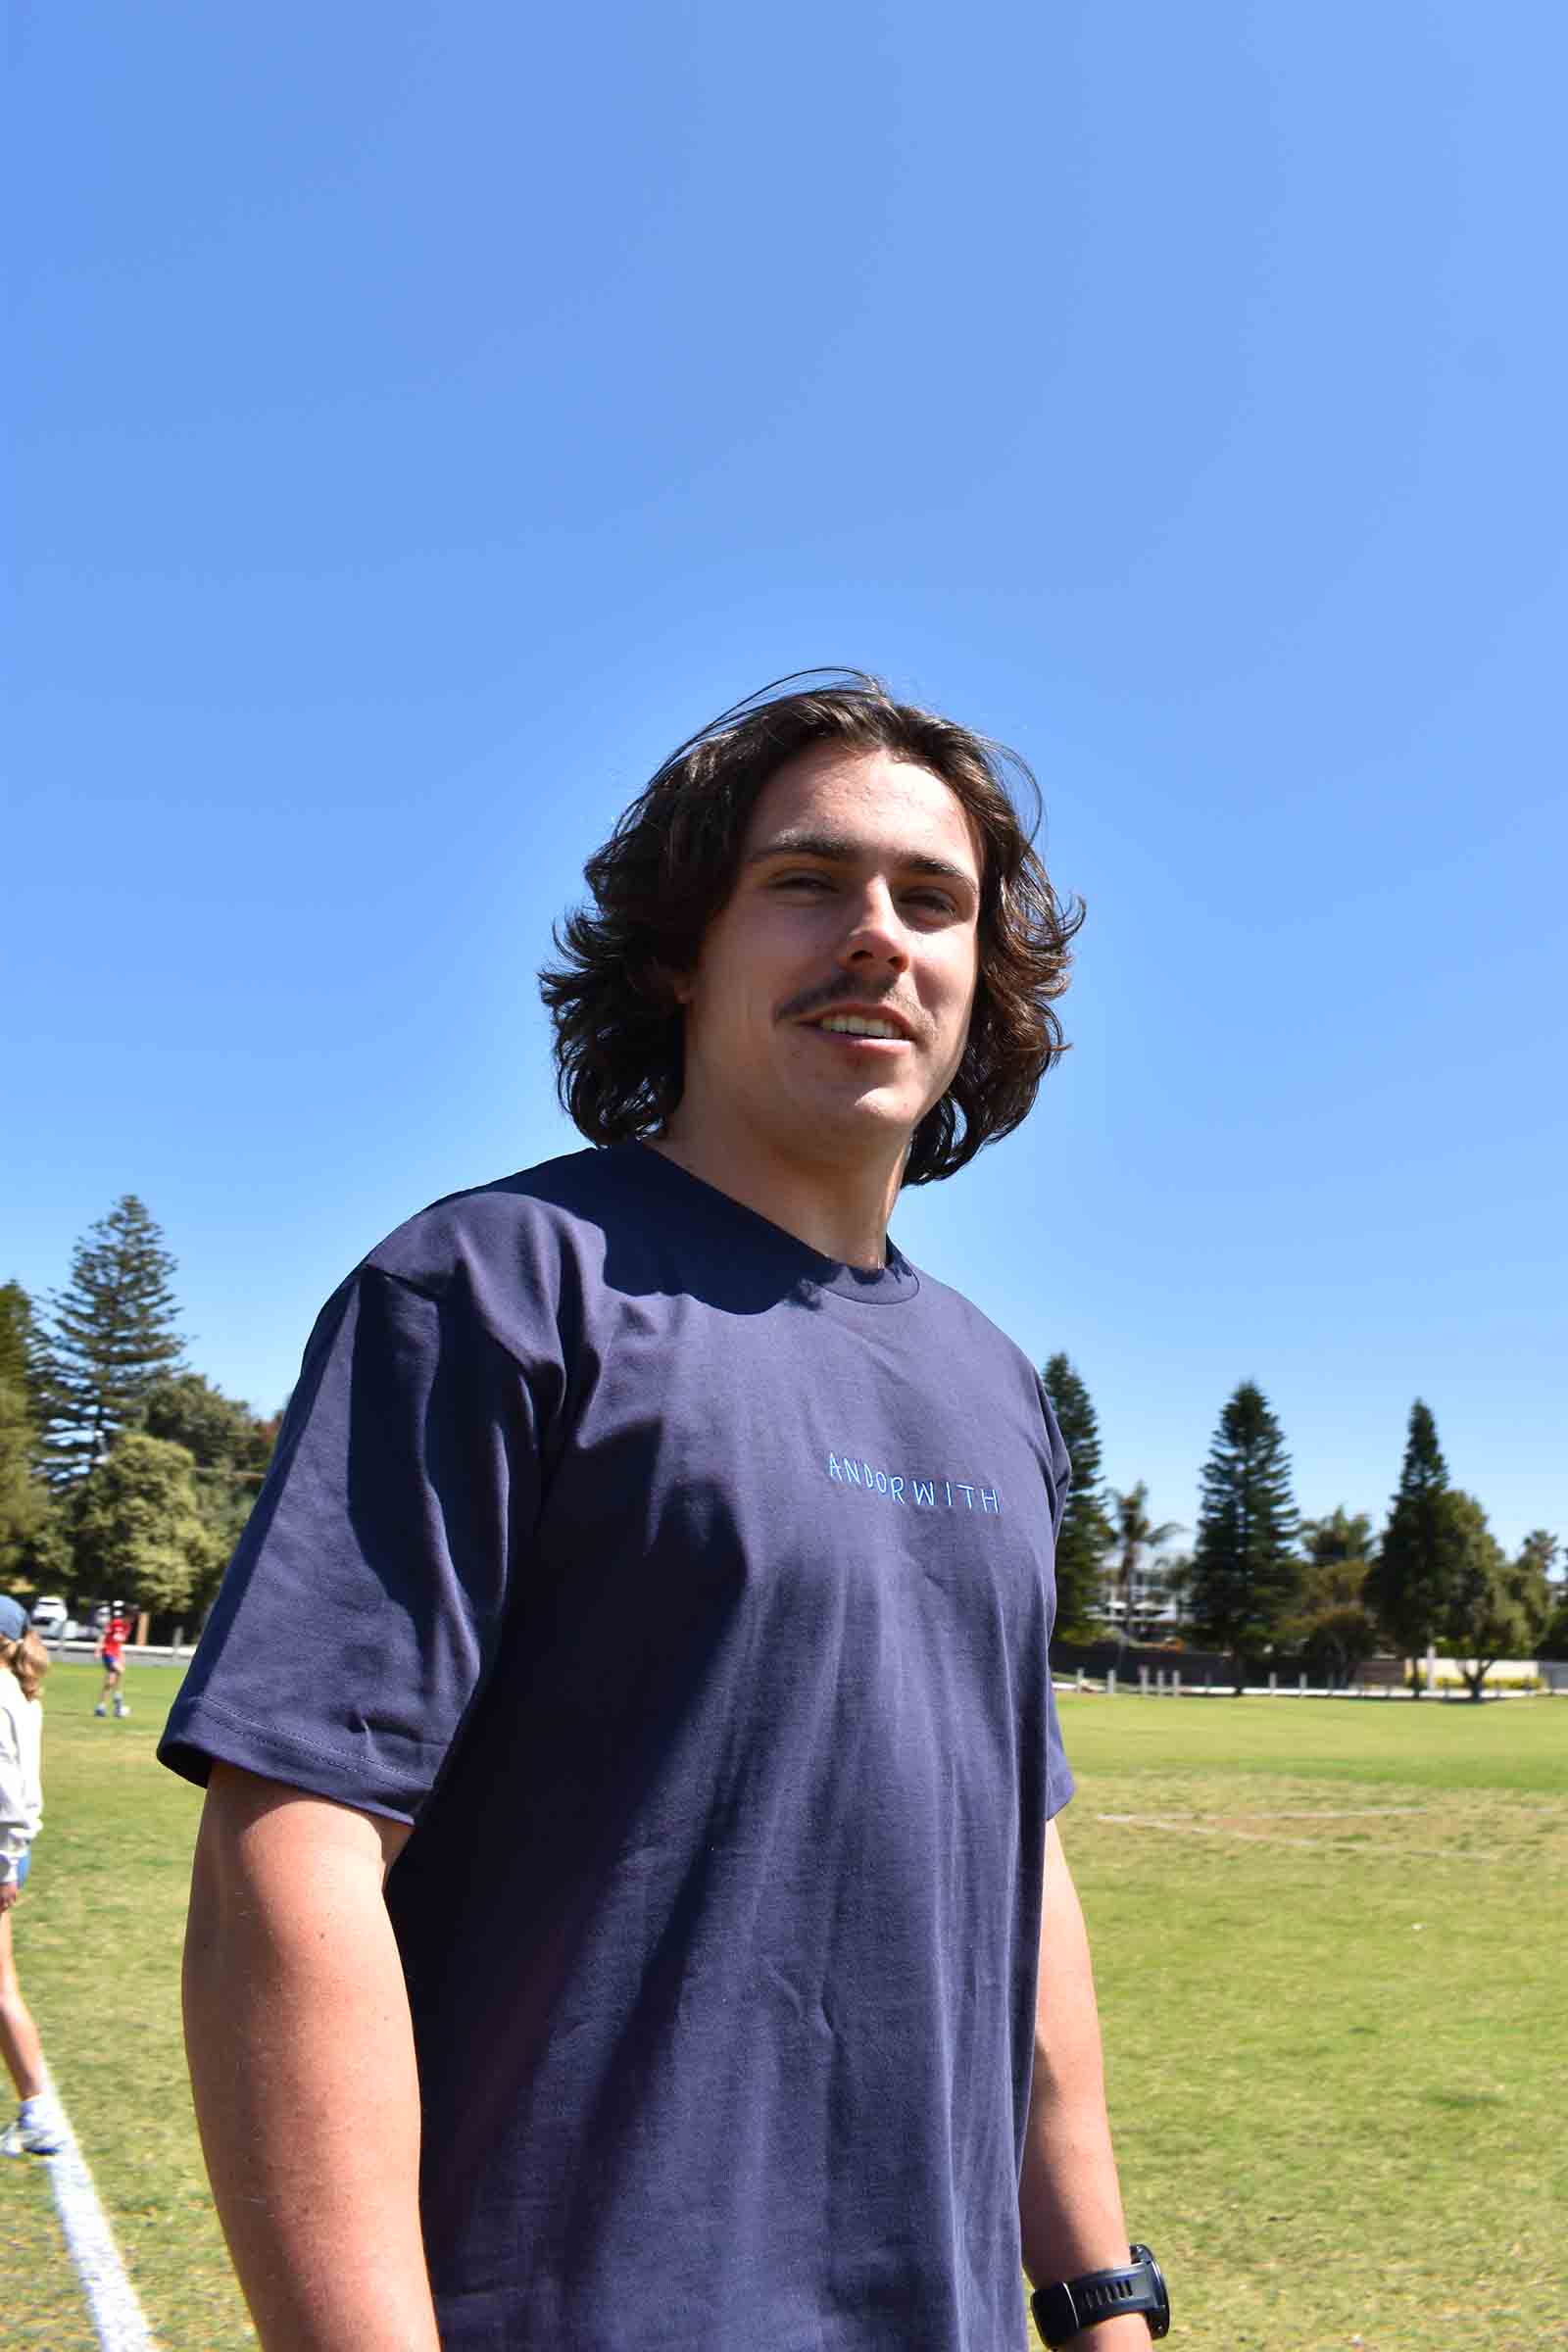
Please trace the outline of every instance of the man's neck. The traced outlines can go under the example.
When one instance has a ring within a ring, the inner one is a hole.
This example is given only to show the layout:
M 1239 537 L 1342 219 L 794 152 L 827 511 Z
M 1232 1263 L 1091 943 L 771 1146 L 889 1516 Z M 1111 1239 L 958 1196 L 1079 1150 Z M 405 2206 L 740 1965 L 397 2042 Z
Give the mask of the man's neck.
M 900 1149 L 890 1165 L 887 1150 L 848 1165 L 785 1156 L 750 1136 L 717 1132 L 705 1122 L 696 1128 L 683 1124 L 677 1111 L 664 1135 L 651 1141 L 652 1149 L 830 1258 L 858 1267 L 878 1268 L 886 1263 L 887 1228 L 901 1181 L 905 1154 Z

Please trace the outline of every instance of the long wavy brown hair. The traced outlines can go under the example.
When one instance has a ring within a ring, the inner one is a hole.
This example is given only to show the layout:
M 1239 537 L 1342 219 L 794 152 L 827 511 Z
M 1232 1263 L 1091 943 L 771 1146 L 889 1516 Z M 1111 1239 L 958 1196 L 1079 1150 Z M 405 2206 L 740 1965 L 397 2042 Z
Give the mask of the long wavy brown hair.
M 29 1628 L 15 1642 L 0 1638 L 0 1667 L 10 1667 L 27 1700 L 35 1698 L 49 1670 L 49 1655 L 38 1636 Z
M 559 960 L 540 971 L 541 992 L 554 1023 L 558 1088 L 563 1106 L 589 1142 L 607 1146 L 662 1133 L 684 1089 L 683 1017 L 671 981 L 695 969 L 707 928 L 733 892 L 751 815 L 767 780 L 793 757 L 822 742 L 887 751 L 937 775 L 956 794 L 975 829 L 982 855 L 977 985 L 965 1050 L 950 1088 L 915 1129 L 903 1181 L 912 1185 L 946 1178 L 1027 1116 L 1046 1071 L 1066 1047 L 1053 1004 L 1068 984 L 1071 941 L 1083 919 L 1082 904 L 1057 900 L 1019 809 L 1020 787 L 1041 810 L 1036 779 L 1016 754 L 938 714 L 895 701 L 880 680 L 860 671 L 810 672 L 780 680 L 723 713 L 670 755 L 584 868 L 593 903 L 575 909 L 553 934 Z

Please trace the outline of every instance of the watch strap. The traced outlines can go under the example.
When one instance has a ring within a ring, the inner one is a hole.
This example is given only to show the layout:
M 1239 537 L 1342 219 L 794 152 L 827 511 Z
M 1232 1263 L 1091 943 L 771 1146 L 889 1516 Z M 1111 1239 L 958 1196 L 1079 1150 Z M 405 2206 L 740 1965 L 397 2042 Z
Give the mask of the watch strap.
M 1161 2276 L 1149 2248 L 1136 2244 L 1130 2248 L 1130 2265 L 1101 2270 L 1044 2287 L 1033 2294 L 1030 2302 L 1036 2326 L 1047 2346 L 1060 2346 L 1085 2330 L 1116 2317 L 1139 2315 L 1148 2319 L 1152 2338 L 1163 2338 L 1169 2328 L 1169 2305 Z

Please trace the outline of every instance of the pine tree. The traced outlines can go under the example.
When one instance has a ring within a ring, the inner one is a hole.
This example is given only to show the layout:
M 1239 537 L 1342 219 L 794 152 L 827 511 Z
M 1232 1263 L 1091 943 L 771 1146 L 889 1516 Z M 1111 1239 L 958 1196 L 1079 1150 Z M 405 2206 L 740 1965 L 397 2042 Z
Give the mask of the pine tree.
M 1435 1641 L 1454 1585 L 1457 1566 L 1455 1523 L 1443 1504 L 1449 1484 L 1433 1414 L 1426 1403 L 1418 1397 L 1412 1405 L 1398 1488 L 1392 1501 L 1389 1519 L 1365 1587 L 1367 1600 L 1402 1653 L 1416 1662 Z M 1418 1663 L 1412 1684 L 1416 1697 L 1422 1695 L 1422 1677 Z
M 1292 1494 L 1290 1463 L 1279 1425 L 1259 1388 L 1250 1381 L 1242 1383 L 1224 1408 L 1201 1481 L 1201 1502 L 1189 1590 L 1195 1624 L 1200 1634 L 1232 1656 L 1238 1693 L 1244 1686 L 1246 1652 L 1262 1649 L 1280 1634 L 1298 1593 L 1301 1567 L 1295 1553 L 1297 1515 Z
M 49 1394 L 47 1444 L 51 1477 L 58 1487 L 76 1490 L 104 1454 L 111 1440 L 129 1418 L 153 1379 L 179 1364 L 183 1346 L 174 1328 L 177 1311 L 171 1284 L 176 1261 L 163 1247 L 162 1232 L 135 1195 L 127 1195 L 74 1246 L 69 1286 L 53 1298 L 48 1368 Z
M 1105 1511 L 1098 1420 L 1089 1393 L 1063 1351 L 1050 1358 L 1040 1377 L 1071 1457 L 1072 1481 L 1055 1546 L 1056 1634 L 1073 1641 L 1091 1636 L 1096 1627 L 1104 1555 L 1112 1539 Z

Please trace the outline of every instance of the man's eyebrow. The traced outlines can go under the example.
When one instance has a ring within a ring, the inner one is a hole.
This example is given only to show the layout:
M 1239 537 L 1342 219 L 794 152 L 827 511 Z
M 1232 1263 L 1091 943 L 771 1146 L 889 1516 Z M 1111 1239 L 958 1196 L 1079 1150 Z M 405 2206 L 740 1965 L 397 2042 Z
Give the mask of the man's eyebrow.
M 787 830 L 749 852 L 743 861 L 747 867 L 784 856 L 803 856 L 836 863 L 857 863 L 864 854 L 865 844 L 850 836 L 803 831 Z M 957 882 L 973 890 L 978 887 L 974 874 L 956 863 L 923 854 L 898 854 L 893 860 L 902 868 Z

